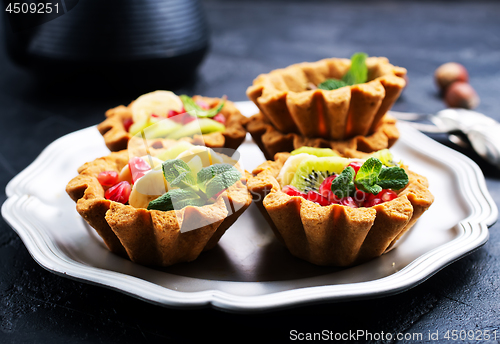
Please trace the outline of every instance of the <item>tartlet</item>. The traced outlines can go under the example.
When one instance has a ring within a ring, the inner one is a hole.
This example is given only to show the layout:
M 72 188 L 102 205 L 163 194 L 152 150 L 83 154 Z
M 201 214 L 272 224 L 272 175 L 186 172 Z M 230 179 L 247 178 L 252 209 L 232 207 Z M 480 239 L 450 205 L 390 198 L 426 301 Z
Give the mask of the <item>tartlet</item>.
M 330 148 L 342 155 L 352 157 L 362 156 L 362 153 L 368 153 L 391 147 L 398 140 L 400 135 L 396 125 L 396 119 L 388 115 L 383 116 L 374 132 L 366 136 L 360 135 L 348 139 L 340 140 L 330 140 L 323 138 L 313 138 L 307 137 L 294 133 L 284 133 L 276 129 L 262 113 L 258 113 L 248 119 L 245 128 L 251 135 L 254 141 L 263 153 L 266 159 L 271 160 L 277 152 L 289 152 L 304 146 L 323 148 Z
M 78 170 L 79 174 L 68 183 L 66 189 L 67 193 L 76 203 L 76 209 L 83 218 L 102 238 L 110 251 L 143 265 L 162 266 L 169 266 L 176 263 L 193 261 L 202 252 L 213 248 L 225 232 L 250 205 L 252 198 L 246 186 L 248 172 L 242 173 L 242 177 L 226 190 L 217 195 L 213 203 L 202 206 L 186 206 L 179 210 L 161 211 L 135 207 L 105 198 L 105 193 L 108 187 L 102 186 L 98 179 L 100 173 L 106 171 L 120 172 L 129 163 L 129 151 L 123 150 L 84 164 Z M 183 227 L 190 227 L 184 232 Z
M 256 127 L 255 122 L 263 122 L 273 128 L 275 139 L 260 139 L 265 148 L 277 140 L 288 139 L 296 142 L 322 140 L 320 144 L 326 147 L 342 146 L 346 141 L 352 146 L 352 138 L 363 137 L 366 142 L 354 148 L 367 151 L 372 146 L 380 147 L 382 141 L 370 142 L 388 133 L 378 127 L 383 124 L 392 126 L 383 148 L 388 148 L 396 140 L 398 135 L 393 119 L 388 119 L 385 115 L 395 102 L 406 84 L 405 79 L 406 69 L 391 65 L 386 57 L 367 57 L 366 64 L 368 71 L 367 82 L 343 87 L 333 90 L 326 90 L 315 87 L 329 78 L 341 79 L 351 67 L 351 60 L 339 58 L 324 59 L 316 62 L 306 62 L 292 65 L 286 68 L 274 70 L 267 74 L 260 74 L 247 90 L 247 96 L 256 104 L 260 112 L 253 120 Z M 259 140 L 259 135 L 255 127 L 247 127 L 251 134 Z M 272 156 L 276 150 L 269 148 L 267 154 Z M 288 135 L 293 134 L 292 139 Z
M 224 117 L 226 127 L 224 131 L 200 135 L 196 135 L 192 138 L 186 138 L 191 142 L 195 144 L 203 144 L 208 147 L 213 148 L 222 148 L 237 149 L 245 139 L 246 135 L 246 131 L 244 125 L 248 119 L 244 116 L 241 113 L 231 101 L 225 100 L 224 106 L 220 112 Z M 125 123 L 133 118 L 131 108 L 134 102 L 131 102 L 128 106 L 120 105 L 105 112 L 106 119 L 96 126 L 103 137 L 106 145 L 111 151 L 119 151 L 127 148 L 127 144 L 133 136 L 127 129 Z M 215 107 L 221 102 L 221 98 L 212 98 L 196 95 L 192 97 L 196 101 L 201 101 L 207 104 L 211 108 Z
M 428 179 L 403 167 L 409 178 L 408 184 L 402 189 L 397 191 L 397 197 L 389 201 L 374 206 L 354 208 L 338 204 L 324 206 L 298 196 L 291 196 L 285 193 L 277 178 L 290 153 L 277 153 L 274 161 L 267 161 L 256 168 L 248 182 L 248 187 L 259 209 L 269 223 L 277 239 L 284 244 L 292 255 L 317 265 L 345 267 L 362 263 L 379 256 L 390 250 L 401 237 L 415 224 L 418 219 L 431 205 L 434 199 L 428 188 Z

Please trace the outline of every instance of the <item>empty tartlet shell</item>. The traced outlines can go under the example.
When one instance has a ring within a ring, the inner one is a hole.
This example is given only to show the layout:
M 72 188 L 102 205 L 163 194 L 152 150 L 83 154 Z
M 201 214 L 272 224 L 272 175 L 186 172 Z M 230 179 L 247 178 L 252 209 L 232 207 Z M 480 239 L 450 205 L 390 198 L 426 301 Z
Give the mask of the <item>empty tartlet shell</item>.
M 201 135 L 197 135 L 190 141 L 194 144 L 202 144 L 211 148 L 224 148 L 237 149 L 245 139 L 246 135 L 246 131 L 244 125 L 248 119 L 238 110 L 233 102 L 226 100 L 221 112 L 226 119 L 225 127 L 225 131 Z M 106 145 L 112 152 L 127 149 L 127 145 L 132 136 L 129 132 L 125 130 L 124 121 L 132 119 L 131 104 L 127 106 L 121 105 L 105 112 L 106 119 L 96 126 L 103 137 Z M 222 100 L 218 98 L 211 98 L 199 96 L 193 96 L 193 100 L 201 100 L 207 103 L 211 107 L 215 106 Z
M 75 202 L 77 211 L 90 226 L 94 228 L 111 252 L 127 258 L 136 263 L 155 266 L 169 266 L 177 263 L 193 261 L 198 257 L 200 253 L 214 247 L 225 232 L 250 205 L 252 198 L 246 186 L 246 181 L 250 174 L 244 176 L 227 190 L 217 197 L 215 203 L 200 207 L 188 206 L 180 210 L 162 211 L 138 208 L 105 199 L 104 195 L 105 190 L 97 180 L 97 175 L 103 171 L 119 171 L 128 163 L 129 153 L 125 151 L 113 152 L 109 155 L 84 164 L 78 170 L 79 175 L 74 178 L 67 184 L 66 191 Z M 181 229 L 185 221 L 192 226 L 193 220 L 197 223 L 206 224 L 199 228 L 181 233 Z M 237 210 L 229 215 L 231 208 Z
M 403 189 L 398 191 L 398 198 L 369 208 L 355 208 L 339 205 L 322 206 L 298 196 L 290 196 L 282 192 L 276 177 L 289 155 L 288 153 L 278 153 L 273 161 L 267 161 L 256 168 L 253 172 L 254 176 L 249 179 L 247 184 L 259 209 L 269 223 L 275 235 L 288 249 L 292 255 L 317 265 L 345 267 L 362 263 L 379 256 L 391 249 L 400 237 L 411 228 L 417 220 L 433 203 L 434 198 L 428 189 L 427 178 L 405 169 L 409 177 L 409 184 Z
M 324 59 L 316 62 L 305 62 L 274 70 L 267 74 L 261 74 L 253 81 L 253 85 L 247 89 L 247 95 L 256 105 L 264 117 L 279 131 L 286 134 L 295 133 L 305 137 L 320 138 L 332 140 L 343 140 L 357 136 L 366 136 L 376 131 L 377 126 L 382 118 L 395 102 L 406 84 L 405 79 L 406 69 L 391 65 L 386 57 L 370 57 L 365 60 L 368 68 L 368 79 L 366 83 L 343 87 L 335 90 L 310 89 L 311 85 L 315 86 L 330 78 L 341 79 L 350 67 L 351 63 L 350 59 L 335 58 Z
M 341 155 L 349 157 L 361 157 L 365 153 L 369 153 L 391 147 L 398 139 L 400 135 L 396 125 L 396 119 L 388 115 L 383 116 L 374 132 L 366 136 L 359 135 L 346 140 L 332 140 L 321 138 L 310 138 L 294 133 L 283 133 L 275 128 L 263 114 L 259 113 L 250 117 L 246 125 L 246 129 L 251 135 L 253 139 L 263 153 L 266 159 L 272 160 L 276 153 L 283 152 L 290 152 L 303 146 L 322 148 L 330 148 Z

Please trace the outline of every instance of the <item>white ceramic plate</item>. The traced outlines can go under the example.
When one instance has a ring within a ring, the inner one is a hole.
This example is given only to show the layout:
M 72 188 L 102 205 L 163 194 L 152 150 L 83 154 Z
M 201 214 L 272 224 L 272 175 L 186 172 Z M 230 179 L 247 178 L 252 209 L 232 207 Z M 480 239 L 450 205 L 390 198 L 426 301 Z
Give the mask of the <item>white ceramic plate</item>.
M 401 138 L 391 150 L 416 172 L 428 177 L 435 201 L 397 248 L 379 258 L 355 267 L 343 269 L 318 267 L 291 256 L 286 249 L 277 242 L 267 224 L 253 204 L 224 235 L 216 248 L 201 255 L 196 261 L 160 269 L 149 268 L 132 263 L 109 252 L 101 240 L 76 212 L 74 203 L 65 192 L 66 183 L 76 175 L 77 166 L 109 153 L 95 126 L 62 137 L 47 147 L 36 160 L 9 183 L 6 190 L 8 198 L 2 206 L 2 215 L 18 234 L 35 260 L 43 267 L 57 274 L 111 288 L 159 305 L 185 308 L 211 306 L 220 309 L 237 312 L 256 312 L 313 303 L 376 297 L 402 292 L 420 283 L 447 265 L 478 248 L 488 240 L 488 226 L 496 222 L 498 211 L 487 190 L 483 175 L 477 165 L 468 158 L 438 143 L 410 127 L 400 124 Z M 249 137 L 240 148 L 244 167 L 250 171 L 265 159 L 262 154 Z M 255 107 L 249 101 L 236 104 L 246 116 L 255 113 Z

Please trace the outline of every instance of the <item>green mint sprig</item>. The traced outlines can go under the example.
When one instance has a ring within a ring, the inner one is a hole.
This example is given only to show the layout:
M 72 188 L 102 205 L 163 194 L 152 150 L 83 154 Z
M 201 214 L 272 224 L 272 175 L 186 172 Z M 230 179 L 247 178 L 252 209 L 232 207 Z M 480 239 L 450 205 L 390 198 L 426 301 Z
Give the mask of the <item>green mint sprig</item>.
M 365 161 L 356 174 L 353 168 L 349 166 L 344 169 L 331 183 L 331 190 L 336 196 L 341 198 L 353 195 L 356 188 L 362 191 L 374 194 L 375 195 L 379 193 L 384 189 L 388 189 L 399 190 L 405 187 L 409 182 L 409 178 L 406 172 L 403 168 L 397 166 L 387 167 L 378 159 L 374 157 L 370 157 Z
M 352 195 L 355 191 L 354 176 L 355 178 L 355 171 L 352 167 L 348 166 L 331 182 L 331 190 L 337 197 L 342 198 Z
M 201 108 L 194 100 L 194 99 L 186 95 L 180 95 L 180 98 L 183 103 L 185 111 L 191 115 L 195 117 L 202 118 L 211 118 L 218 114 L 221 111 L 225 104 L 226 97 L 224 96 L 219 103 L 218 106 L 207 110 Z
M 158 198 L 152 201 L 148 205 L 148 210 L 158 210 L 167 211 L 182 208 L 189 205 L 194 206 L 202 206 L 207 204 L 208 200 L 216 195 L 220 192 L 228 188 L 238 181 L 241 177 L 241 173 L 233 166 L 229 164 L 215 164 L 202 169 L 195 175 L 187 164 L 182 159 L 173 159 L 165 161 L 162 165 L 163 173 L 166 179 L 173 188 Z
M 337 89 L 341 87 L 364 83 L 367 81 L 368 71 L 366 63 L 366 58 L 369 56 L 365 53 L 355 53 L 351 58 L 351 65 L 347 73 L 343 76 L 341 80 L 335 79 L 328 79 L 318 85 L 318 89 L 329 90 L 333 90 Z

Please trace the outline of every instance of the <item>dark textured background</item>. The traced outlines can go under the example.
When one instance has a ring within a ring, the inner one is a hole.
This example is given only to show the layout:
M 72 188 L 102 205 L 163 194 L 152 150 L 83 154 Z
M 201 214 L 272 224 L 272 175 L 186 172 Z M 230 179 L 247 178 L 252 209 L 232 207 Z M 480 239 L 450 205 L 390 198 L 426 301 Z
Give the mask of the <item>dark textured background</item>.
M 197 342 L 208 339 L 216 339 L 222 342 L 239 342 L 245 339 L 273 342 L 287 341 L 291 330 L 306 332 L 327 330 L 337 332 L 367 330 L 373 333 L 387 332 L 424 333 L 452 330 L 497 330 L 500 338 L 500 224 L 490 227 L 490 240 L 482 248 L 447 267 L 420 285 L 401 294 L 380 299 L 302 307 L 289 310 L 256 315 L 234 315 L 211 309 L 195 310 L 174 310 L 155 306 L 117 292 L 59 277 L 43 269 L 33 260 L 16 234 L 4 221 L 0 219 L 0 343 L 82 343 Z M 463 63 L 469 70 L 472 83 L 483 101 L 478 109 L 500 121 L 500 2 L 394 2 L 272 1 L 204 1 L 212 34 L 212 48 L 199 70 L 198 79 L 191 85 L 176 91 L 216 96 L 226 95 L 233 101 L 246 100 L 245 90 L 258 74 L 299 62 L 331 57 L 349 57 L 353 52 L 364 51 L 371 55 L 387 56 L 392 63 L 408 68 L 409 84 L 394 110 L 436 113 L 444 107 L 433 83 L 433 71 L 442 63 L 452 61 Z M 41 86 L 32 79 L 28 72 L 12 64 L 2 48 L 0 52 L 0 139 L 0 204 L 5 200 L 5 186 L 10 179 L 32 162 L 45 146 L 62 135 L 100 122 L 106 109 L 129 101 L 138 95 L 113 92 L 113 80 L 95 78 L 82 90 L 65 85 Z M 496 203 L 500 204 L 500 173 L 487 164 L 477 160 L 487 177 L 487 185 Z M 473 152 L 464 151 L 476 160 Z

